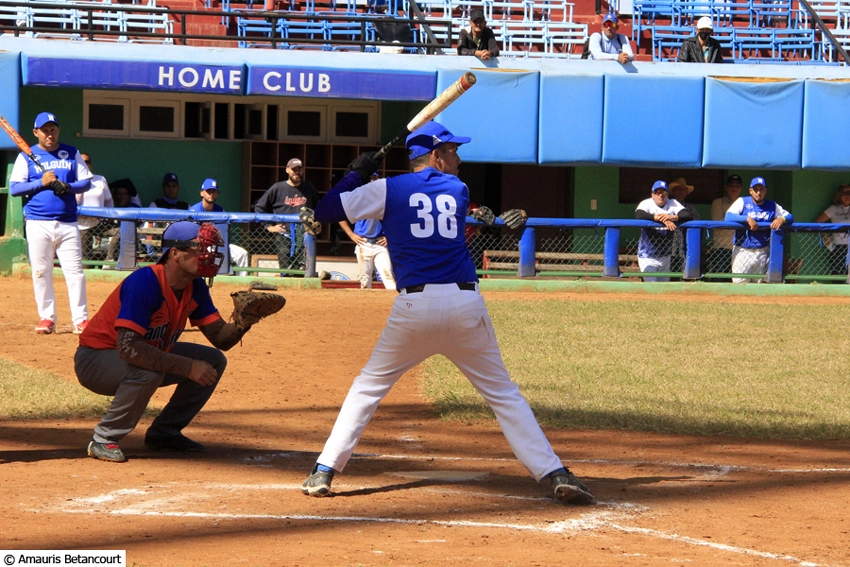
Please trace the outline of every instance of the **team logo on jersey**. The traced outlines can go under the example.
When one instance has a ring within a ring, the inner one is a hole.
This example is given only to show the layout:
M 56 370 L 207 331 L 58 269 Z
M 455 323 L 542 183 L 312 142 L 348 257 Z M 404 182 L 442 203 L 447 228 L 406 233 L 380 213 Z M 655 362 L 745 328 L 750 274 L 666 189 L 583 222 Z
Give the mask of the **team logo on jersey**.
M 64 150 L 60 150 L 57 154 L 59 158 L 65 160 L 69 158 L 70 157 L 68 152 L 67 151 L 63 149 Z
M 302 196 L 296 196 L 294 197 L 285 197 L 284 203 L 289 206 L 300 206 L 305 205 L 307 201 L 306 197 Z

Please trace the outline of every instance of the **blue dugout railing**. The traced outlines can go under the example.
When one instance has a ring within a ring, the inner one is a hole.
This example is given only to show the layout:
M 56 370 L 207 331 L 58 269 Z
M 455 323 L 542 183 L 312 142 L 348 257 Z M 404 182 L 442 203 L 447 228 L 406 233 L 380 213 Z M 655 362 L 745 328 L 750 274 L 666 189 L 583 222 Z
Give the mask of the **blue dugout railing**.
M 299 222 L 298 216 L 248 213 L 216 213 L 140 208 L 118 209 L 112 208 L 78 207 L 78 214 L 87 216 L 121 220 L 121 245 L 117 269 L 134 269 L 135 262 L 136 223 L 140 221 L 165 221 L 188 220 L 219 223 L 286 223 Z M 590 219 L 530 218 L 521 233 L 518 246 L 519 258 L 518 277 L 536 277 L 537 227 L 550 227 L 568 229 L 604 229 L 604 262 L 599 276 L 620 278 L 620 237 L 622 228 L 658 228 L 661 223 L 630 219 Z M 850 224 L 822 223 L 794 223 L 776 231 L 770 229 L 769 223 L 759 223 L 760 229 L 771 231 L 769 249 L 770 257 L 765 282 L 782 283 L 784 279 L 784 261 L 786 254 L 786 234 L 790 232 L 850 232 Z M 743 224 L 718 221 L 689 221 L 681 225 L 685 238 L 686 249 L 682 278 L 686 280 L 697 280 L 703 278 L 702 263 L 703 235 L 708 231 L 716 229 L 742 230 Z M 305 232 L 306 267 L 304 277 L 316 277 L 316 239 Z M 482 225 L 478 221 L 467 217 L 467 224 Z M 504 221 L 496 219 L 495 225 L 504 225 Z M 850 265 L 850 252 L 848 252 L 848 265 Z

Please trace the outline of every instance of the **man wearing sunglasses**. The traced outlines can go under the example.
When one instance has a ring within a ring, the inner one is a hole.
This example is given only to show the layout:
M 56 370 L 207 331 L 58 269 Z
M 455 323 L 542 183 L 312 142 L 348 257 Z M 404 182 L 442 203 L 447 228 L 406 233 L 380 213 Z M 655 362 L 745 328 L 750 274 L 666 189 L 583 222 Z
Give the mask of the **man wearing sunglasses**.
M 599 60 L 615 60 L 622 64 L 627 64 L 634 59 L 634 54 L 630 46 L 629 40 L 625 35 L 617 33 L 619 25 L 617 16 L 613 13 L 609 13 L 603 18 L 602 29 L 602 33 L 597 32 L 591 35 L 589 42 L 590 59 Z

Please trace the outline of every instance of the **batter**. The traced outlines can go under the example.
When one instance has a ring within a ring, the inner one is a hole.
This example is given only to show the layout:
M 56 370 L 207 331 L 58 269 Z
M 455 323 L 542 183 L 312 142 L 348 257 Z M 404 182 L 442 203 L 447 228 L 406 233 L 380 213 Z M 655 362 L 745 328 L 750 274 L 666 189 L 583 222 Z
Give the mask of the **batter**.
M 561 464 L 518 387 L 508 376 L 483 298 L 478 292 L 478 280 L 465 240 L 465 219 L 469 204 L 468 187 L 456 177 L 461 162 L 456 149 L 471 139 L 455 136 L 439 123 L 431 122 L 409 135 L 405 144 L 410 152 L 412 173 L 370 182 L 370 176 L 379 166 L 365 153 L 350 165 L 351 170 L 322 200 L 315 212 L 316 220 L 329 223 L 374 218 L 382 220 L 399 291 L 386 326 L 365 367 L 354 381 L 317 463 L 301 488 L 304 494 L 319 497 L 329 495 L 334 473 L 343 471 L 368 423 L 384 396 L 404 373 L 432 355 L 443 354 L 459 368 L 490 405 L 513 452 L 538 481 L 548 477 L 557 500 L 579 505 L 595 502 L 590 490 Z

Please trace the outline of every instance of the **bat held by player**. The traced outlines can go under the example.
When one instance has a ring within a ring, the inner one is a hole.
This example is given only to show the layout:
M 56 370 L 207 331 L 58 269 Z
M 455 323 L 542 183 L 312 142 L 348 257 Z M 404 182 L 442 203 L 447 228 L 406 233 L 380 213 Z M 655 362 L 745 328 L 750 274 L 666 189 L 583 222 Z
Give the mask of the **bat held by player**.
M 0 115 L 0 127 L 7 133 L 17 146 L 35 165 L 42 174 L 46 172 L 44 168 L 40 163 L 37 158 L 32 152 L 30 147 L 20 135 L 2 115 Z
M 475 84 L 477 80 L 475 74 L 471 72 L 467 72 L 447 88 L 416 115 L 399 133 L 372 156 L 373 161 L 380 162 L 393 145 L 397 143 L 401 138 L 406 136 L 430 121 L 444 110 Z

